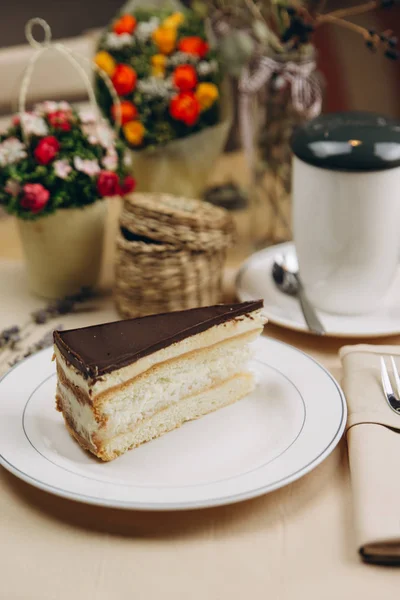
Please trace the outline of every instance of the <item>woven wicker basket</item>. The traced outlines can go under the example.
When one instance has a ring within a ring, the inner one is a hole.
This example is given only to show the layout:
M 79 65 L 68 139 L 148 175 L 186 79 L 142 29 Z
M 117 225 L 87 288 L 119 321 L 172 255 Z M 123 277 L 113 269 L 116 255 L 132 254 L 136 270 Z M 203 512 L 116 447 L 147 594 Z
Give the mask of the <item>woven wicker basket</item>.
M 117 309 L 122 317 L 126 318 L 216 304 L 222 300 L 222 277 L 227 248 L 233 240 L 233 223 L 228 212 L 203 202 L 169 195 L 134 194 L 126 198 L 120 220 L 120 231 L 117 238 L 115 297 Z

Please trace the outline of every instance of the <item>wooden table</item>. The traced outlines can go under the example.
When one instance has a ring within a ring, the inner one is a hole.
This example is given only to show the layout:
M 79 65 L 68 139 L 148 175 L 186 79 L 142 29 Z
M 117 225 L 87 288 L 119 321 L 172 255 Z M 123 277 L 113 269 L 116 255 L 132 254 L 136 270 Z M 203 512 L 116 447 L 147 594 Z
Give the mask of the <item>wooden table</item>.
M 393 599 L 398 597 L 400 576 L 397 570 L 363 565 L 357 555 L 352 526 L 352 507 L 346 448 L 344 439 L 331 456 L 311 473 L 300 480 L 278 491 L 257 499 L 230 506 L 206 510 L 171 513 L 151 513 L 105 509 L 67 501 L 32 488 L 0 468 L 0 555 L 1 561 L 0 600 L 128 600 L 170 599 L 177 600 L 241 600 L 245 598 L 282 600 L 305 599 Z M 267 335 L 298 347 L 318 360 L 340 381 L 341 374 L 337 350 L 350 340 L 322 339 L 269 326 Z M 21 260 L 21 250 L 14 221 L 7 218 L 0 221 L 0 260 Z M 110 212 L 104 281 L 110 278 L 118 205 L 113 203 Z M 23 301 L 12 303 L 13 293 L 2 288 L 0 304 L 1 313 L 9 320 Z M 391 338 L 391 344 L 400 340 Z

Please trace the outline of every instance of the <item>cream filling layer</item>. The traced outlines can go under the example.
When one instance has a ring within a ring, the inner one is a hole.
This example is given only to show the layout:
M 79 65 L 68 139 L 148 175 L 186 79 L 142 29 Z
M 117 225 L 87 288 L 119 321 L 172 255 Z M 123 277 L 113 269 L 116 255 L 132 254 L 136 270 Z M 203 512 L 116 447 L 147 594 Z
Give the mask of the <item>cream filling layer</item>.
M 140 421 L 167 407 L 177 403 L 181 400 L 208 389 L 221 382 L 229 379 L 244 369 L 249 356 L 249 348 L 241 345 L 234 348 L 227 348 L 223 345 L 209 352 L 203 352 L 201 359 L 195 356 L 174 360 L 162 367 L 153 369 L 147 374 L 134 380 L 132 384 L 118 392 L 108 401 L 101 405 L 101 414 L 105 416 L 107 420 L 105 428 L 101 431 L 100 436 L 107 438 L 116 436 L 132 428 Z
M 252 390 L 254 386 L 253 378 L 248 374 L 240 374 L 213 387 L 183 399 L 176 404 L 171 405 L 138 423 L 136 427 L 103 442 L 101 446 L 101 458 L 108 460 L 113 459 L 130 449 L 170 431 L 188 421 L 210 413 L 236 401 L 244 396 Z
M 81 372 L 67 362 L 56 346 L 55 355 L 58 363 L 61 367 L 69 381 L 87 393 L 91 392 L 91 397 L 94 401 L 96 396 L 137 376 L 156 365 L 193 351 L 208 347 L 237 336 L 252 332 L 255 337 L 261 333 L 266 320 L 261 310 L 252 312 L 249 316 L 244 315 L 233 320 L 213 327 L 199 334 L 196 334 L 142 358 L 130 365 L 123 367 L 105 375 L 100 380 L 85 379 Z
M 62 401 L 62 409 L 71 419 L 74 425 L 76 432 L 91 443 L 93 433 L 97 433 L 99 430 L 99 423 L 96 421 L 95 416 L 90 405 L 80 403 L 73 392 L 67 387 L 60 382 L 58 382 L 58 393 Z
M 96 408 L 102 424 L 96 421 L 92 407 L 87 404 L 81 404 L 71 389 L 59 382 L 59 388 L 63 403 L 63 410 L 69 414 L 75 424 L 77 432 L 89 441 L 95 432 L 97 440 L 107 440 L 132 429 L 142 420 L 173 404 L 211 388 L 217 384 L 230 379 L 245 369 L 250 353 L 250 347 L 241 339 L 218 345 L 212 348 L 191 354 L 163 364 L 136 378 L 128 385 L 117 390 L 108 401 L 102 403 Z

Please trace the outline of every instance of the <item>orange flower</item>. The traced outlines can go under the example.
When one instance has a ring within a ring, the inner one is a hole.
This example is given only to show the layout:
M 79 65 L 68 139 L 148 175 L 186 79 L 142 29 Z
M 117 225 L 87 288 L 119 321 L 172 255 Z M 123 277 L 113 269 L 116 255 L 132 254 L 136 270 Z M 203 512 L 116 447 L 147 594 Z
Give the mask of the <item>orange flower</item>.
M 142 123 L 138 121 L 130 121 L 123 126 L 123 130 L 125 137 L 129 144 L 134 146 L 138 146 L 142 144 L 143 138 L 145 133 L 145 129 Z
M 209 50 L 209 45 L 206 41 L 201 38 L 197 36 L 191 36 L 189 37 L 185 37 L 180 40 L 178 47 L 180 51 L 198 56 L 202 58 L 206 55 Z
M 120 105 L 121 113 L 121 123 L 122 125 L 137 118 L 138 112 L 136 106 L 132 103 L 128 101 L 122 101 Z M 118 113 L 117 105 L 113 105 L 111 110 L 112 118 L 116 122 Z
M 176 87 L 182 91 L 189 91 L 196 87 L 197 81 L 197 74 L 195 68 L 191 65 L 179 65 L 175 70 L 173 74 L 173 81 Z
M 121 16 L 118 20 L 114 22 L 113 26 L 113 30 L 116 34 L 120 35 L 125 33 L 132 34 L 136 27 L 137 22 L 135 17 L 129 14 L 124 14 L 126 15 Z
M 95 55 L 94 60 L 95 64 L 106 73 L 109 77 L 113 76 L 116 66 L 116 64 L 112 56 L 108 52 L 104 51 L 100 51 Z
M 172 118 L 183 122 L 188 126 L 193 126 L 197 122 L 200 112 L 200 106 L 198 100 L 193 92 L 181 92 L 173 97 L 170 103 L 169 110 Z
M 184 22 L 185 18 L 183 14 L 179 12 L 175 12 L 165 19 L 162 23 L 163 27 L 177 28 Z
M 161 26 L 154 30 L 152 36 L 154 42 L 157 46 L 159 50 L 162 54 L 170 54 L 175 48 L 177 33 L 175 28 L 165 27 Z
M 123 96 L 128 94 L 133 91 L 136 85 L 137 75 L 134 69 L 128 65 L 124 64 L 118 64 L 115 70 L 112 78 L 112 82 L 118 95 Z
M 209 109 L 215 102 L 219 96 L 219 92 L 217 86 L 212 83 L 204 82 L 199 84 L 197 88 L 195 93 L 200 105 L 201 111 Z
M 158 77 L 164 77 L 165 74 L 167 58 L 164 54 L 156 54 L 151 57 L 152 68 L 152 75 Z

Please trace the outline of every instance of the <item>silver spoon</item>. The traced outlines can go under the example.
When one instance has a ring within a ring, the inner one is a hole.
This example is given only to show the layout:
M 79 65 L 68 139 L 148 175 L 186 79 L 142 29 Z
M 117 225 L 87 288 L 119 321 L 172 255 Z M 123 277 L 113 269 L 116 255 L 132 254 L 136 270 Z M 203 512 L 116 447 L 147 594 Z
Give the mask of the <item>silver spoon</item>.
M 290 295 L 298 297 L 305 321 L 310 331 L 318 335 L 325 335 L 325 330 L 316 313 L 314 308 L 308 299 L 304 290 L 299 274 L 298 266 L 295 257 L 287 257 L 279 255 L 275 259 L 273 264 L 272 273 L 274 281 L 279 289 L 283 292 Z

